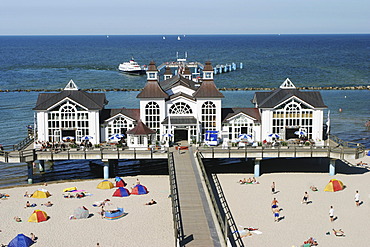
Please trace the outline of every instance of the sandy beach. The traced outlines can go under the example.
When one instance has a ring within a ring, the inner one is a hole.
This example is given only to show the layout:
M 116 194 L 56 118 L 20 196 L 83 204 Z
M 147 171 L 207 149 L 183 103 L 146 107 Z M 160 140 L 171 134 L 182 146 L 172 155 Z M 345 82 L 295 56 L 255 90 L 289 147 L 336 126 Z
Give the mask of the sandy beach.
M 368 232 L 368 225 L 370 221 L 370 189 L 369 185 L 370 173 L 345 175 L 341 174 L 330 176 L 326 173 L 277 173 L 265 174 L 257 179 L 261 184 L 246 184 L 242 185 L 236 182 L 245 177 L 252 177 L 252 174 L 222 174 L 218 176 L 237 225 L 241 230 L 244 226 L 257 228 L 263 233 L 259 235 L 255 234 L 242 238 L 246 246 L 300 246 L 311 237 L 315 238 L 320 246 L 369 246 L 370 236 Z M 347 186 L 344 190 L 337 192 L 325 192 L 324 189 L 330 179 L 339 179 Z M 271 208 L 271 203 L 274 197 L 278 200 L 282 219 L 278 222 L 274 222 L 274 217 Z M 333 233 L 333 229 L 342 229 L 345 233 L 346 237 L 336 237 Z M 357 208 L 354 198 L 357 189 L 363 204 Z M 329 213 L 330 206 L 334 207 L 334 214 L 337 218 L 334 222 L 330 222 Z M 302 199 L 307 190 L 311 204 L 302 204 Z M 272 194 L 271 189 L 272 182 L 276 183 L 276 194 Z M 317 187 L 318 191 L 314 192 L 309 189 L 313 185 Z M 330 231 L 330 235 L 325 234 Z
M 111 197 L 115 189 L 103 190 L 95 188 L 101 180 L 92 180 L 76 182 L 50 183 L 46 186 L 36 185 L 6 189 L 1 189 L 0 193 L 10 194 L 9 198 L 0 200 L 0 216 L 1 220 L 0 227 L 0 244 L 8 244 L 17 234 L 22 233 L 28 236 L 33 233 L 39 238 L 33 246 L 96 246 L 98 242 L 102 247 L 119 246 L 174 246 L 173 223 L 171 209 L 171 200 L 168 196 L 170 191 L 168 176 L 138 176 L 136 177 L 123 177 L 129 188 L 135 185 L 137 177 L 149 191 L 147 195 L 132 195 L 128 197 Z M 100 208 L 91 206 L 95 202 L 109 198 L 111 204 L 107 208 L 123 207 L 127 215 L 117 220 L 103 220 L 99 214 Z M 74 186 L 93 195 L 79 199 L 63 197 L 63 189 Z M 73 214 L 75 209 L 80 206 L 84 206 L 94 215 L 87 219 L 69 220 L 69 216 Z M 38 223 L 27 222 L 29 217 L 35 209 L 43 210 L 50 216 L 49 220 Z M 24 192 L 32 193 L 38 189 L 46 189 L 53 195 L 49 198 L 41 199 L 24 197 Z M 32 208 L 24 208 L 26 201 L 38 204 Z M 158 204 L 149 206 L 144 204 L 153 198 Z M 53 207 L 40 206 L 48 201 L 54 203 Z M 19 216 L 23 222 L 14 221 L 14 216 Z M 112 183 L 115 179 L 109 179 Z

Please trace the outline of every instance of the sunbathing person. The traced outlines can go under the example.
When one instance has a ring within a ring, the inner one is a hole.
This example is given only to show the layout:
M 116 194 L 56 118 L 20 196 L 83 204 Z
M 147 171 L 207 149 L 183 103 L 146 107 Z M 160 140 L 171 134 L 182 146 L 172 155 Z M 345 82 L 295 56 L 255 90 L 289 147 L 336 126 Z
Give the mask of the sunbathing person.
M 247 183 L 247 181 L 245 177 L 243 180 L 239 180 L 240 185 L 241 184 L 243 184 Z
M 355 165 L 359 166 L 367 166 L 368 164 L 361 161 Z
M 50 207 L 54 204 L 50 201 L 46 202 L 48 203 L 42 204 L 41 205 L 47 206 L 45 207 Z
M 310 186 L 310 189 L 313 191 L 318 191 L 317 187 L 315 186 Z
M 146 205 L 153 205 L 158 203 L 152 199 L 151 200 L 151 201 L 147 203 L 144 204 Z
M 21 218 L 17 216 L 14 217 L 14 218 L 16 222 L 22 222 Z
M 338 230 L 332 229 L 335 235 L 336 236 L 340 236 L 345 237 L 344 231 L 341 229 Z
M 34 203 L 32 204 L 31 205 L 29 201 L 27 201 L 25 207 L 24 208 L 30 207 L 34 207 L 38 205 Z
M 306 244 L 310 244 L 312 246 L 317 246 L 318 244 L 316 240 L 312 237 L 310 237 L 307 241 L 303 242 Z

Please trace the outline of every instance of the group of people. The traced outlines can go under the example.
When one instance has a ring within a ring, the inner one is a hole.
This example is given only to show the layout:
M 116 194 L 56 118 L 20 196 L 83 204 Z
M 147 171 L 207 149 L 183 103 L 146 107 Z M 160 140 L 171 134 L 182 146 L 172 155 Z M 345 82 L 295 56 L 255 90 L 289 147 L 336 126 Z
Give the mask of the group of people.
M 249 179 L 243 178 L 245 179 L 239 180 L 240 185 L 241 184 L 259 184 L 259 182 L 257 182 L 255 177 L 251 177 L 253 178 L 247 178 Z

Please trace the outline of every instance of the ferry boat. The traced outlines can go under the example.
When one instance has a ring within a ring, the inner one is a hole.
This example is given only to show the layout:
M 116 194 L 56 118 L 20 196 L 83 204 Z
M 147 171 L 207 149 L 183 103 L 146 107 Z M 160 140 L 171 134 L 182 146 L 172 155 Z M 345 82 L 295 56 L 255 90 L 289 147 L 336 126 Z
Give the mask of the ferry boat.
M 145 74 L 146 70 L 147 69 L 145 65 L 144 66 L 140 66 L 137 62 L 134 61 L 134 58 L 130 58 L 132 59 L 128 62 L 121 63 L 118 68 L 120 72 L 121 71 L 127 73 L 141 75 L 141 74 Z

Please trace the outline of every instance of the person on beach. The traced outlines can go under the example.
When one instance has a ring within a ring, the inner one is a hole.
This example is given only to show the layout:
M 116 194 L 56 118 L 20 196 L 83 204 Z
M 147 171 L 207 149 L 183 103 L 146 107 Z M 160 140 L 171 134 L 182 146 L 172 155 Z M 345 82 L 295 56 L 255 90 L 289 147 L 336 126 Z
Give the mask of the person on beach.
M 355 202 L 357 207 L 360 206 L 360 196 L 358 190 L 356 190 L 355 198 Z
M 54 204 L 50 201 L 46 202 L 48 203 L 42 204 L 41 205 L 47 206 L 45 207 L 50 207 Z
M 310 186 L 310 189 L 315 192 L 318 191 L 317 187 L 315 186 Z
M 332 222 L 334 221 L 334 211 L 333 206 L 330 206 L 329 215 L 331 223 Z
M 34 234 L 35 233 L 30 233 L 30 236 L 32 237 L 30 237 L 32 241 L 36 242 L 37 238 Z
M 21 218 L 17 216 L 15 216 L 14 219 L 16 222 L 22 222 Z
M 276 194 L 275 193 L 276 186 L 275 188 L 275 182 L 273 182 L 271 186 L 271 188 L 272 194 Z
M 31 204 L 29 203 L 31 202 L 27 201 L 25 207 L 23 208 L 31 207 L 33 207 L 37 206 L 35 203 Z
M 271 207 L 274 212 L 274 209 L 278 208 L 278 200 L 277 202 L 276 198 L 274 198 L 271 204 Z
M 279 212 L 280 212 L 278 208 L 274 208 L 273 210 L 275 222 L 279 222 L 279 218 L 280 216 Z
M 336 230 L 334 228 L 332 229 L 333 231 L 335 236 L 338 236 L 345 237 L 344 231 L 342 229 Z
M 147 203 L 144 204 L 146 205 L 153 205 L 158 203 L 152 199 L 150 199 L 152 200 Z
M 308 200 L 309 196 L 307 192 L 306 191 L 302 200 L 302 205 L 304 203 L 308 204 Z

